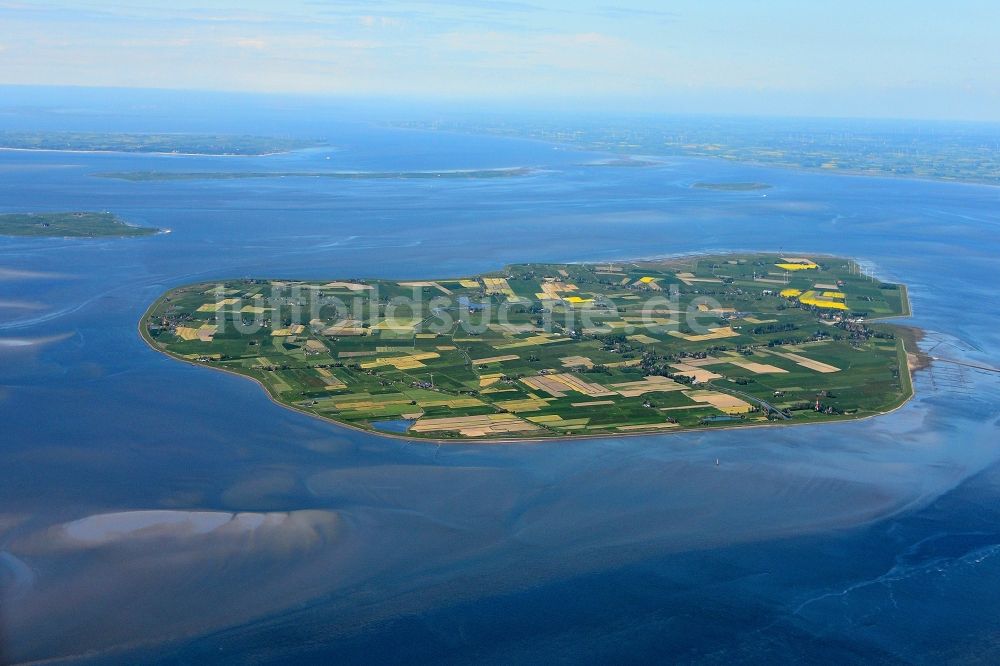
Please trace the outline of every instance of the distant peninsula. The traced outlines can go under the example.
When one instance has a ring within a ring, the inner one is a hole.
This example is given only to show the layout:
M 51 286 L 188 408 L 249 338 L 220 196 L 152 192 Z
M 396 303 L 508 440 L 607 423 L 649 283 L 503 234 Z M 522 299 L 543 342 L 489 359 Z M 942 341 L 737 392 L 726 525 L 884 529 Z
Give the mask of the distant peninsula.
M 79 152 L 114 152 L 179 154 L 213 156 L 259 156 L 320 146 L 318 142 L 299 139 L 236 135 L 172 133 L 101 133 L 79 132 L 0 132 L 0 149 Z
M 759 190 L 770 189 L 771 185 L 765 183 L 753 182 L 697 182 L 692 185 L 693 188 L 720 191 L 755 191 Z
M 110 212 L 41 212 L 39 213 L 12 213 L 0 214 L 0 235 L 26 237 L 80 237 L 85 238 L 146 236 L 159 233 L 161 229 L 129 225 Z

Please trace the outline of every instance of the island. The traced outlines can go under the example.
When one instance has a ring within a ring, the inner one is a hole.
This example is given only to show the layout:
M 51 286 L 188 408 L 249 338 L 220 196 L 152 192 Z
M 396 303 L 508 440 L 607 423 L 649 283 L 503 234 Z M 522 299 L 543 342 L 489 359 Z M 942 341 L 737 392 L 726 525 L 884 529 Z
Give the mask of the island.
M 38 213 L 12 213 L 0 214 L 0 235 L 13 236 L 46 237 L 83 237 L 87 238 L 110 237 L 127 237 L 146 236 L 162 232 L 156 228 L 135 226 L 128 224 L 112 213 L 104 212 L 40 212 Z
M 347 279 L 298 280 L 245 278 L 180 286 L 157 298 L 140 320 L 140 334 L 153 348 L 179 360 L 252 378 L 279 404 L 342 425 L 397 436 L 445 441 L 529 440 L 823 422 L 871 417 L 897 408 L 913 395 L 907 352 L 916 353 L 914 329 L 877 321 L 910 314 L 905 286 L 879 280 L 848 259 L 814 255 L 736 254 L 594 264 L 518 264 L 492 274 L 421 280 Z
M 300 139 L 238 135 L 179 133 L 110 133 L 88 132 L 14 132 L 0 132 L 0 149 L 77 152 L 103 152 L 156 153 L 213 156 L 260 156 L 297 150 L 323 145 L 317 142 Z

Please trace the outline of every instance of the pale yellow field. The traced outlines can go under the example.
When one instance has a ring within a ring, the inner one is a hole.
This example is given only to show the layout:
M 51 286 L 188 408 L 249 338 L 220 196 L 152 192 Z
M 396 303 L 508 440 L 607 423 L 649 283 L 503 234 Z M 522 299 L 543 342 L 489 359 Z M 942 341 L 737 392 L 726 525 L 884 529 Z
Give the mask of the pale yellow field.
M 748 370 L 756 374 L 768 374 L 787 373 L 787 370 L 772 365 L 755 362 L 732 361 L 731 364 Z
M 725 363 L 729 361 L 729 359 L 723 359 L 709 356 L 704 358 L 695 358 L 685 357 L 682 362 L 684 365 L 691 366 L 698 368 L 705 366 L 716 365 Z
M 305 344 L 306 349 L 317 352 L 324 352 L 329 351 L 325 344 L 318 340 L 310 339 Z
M 584 367 L 591 368 L 595 365 L 589 358 L 581 356 L 570 356 L 566 357 L 559 358 L 561 364 L 565 367 L 569 368 L 574 367 Z
M 526 398 L 522 399 L 503 401 L 499 401 L 495 403 L 497 406 L 510 412 L 516 412 L 538 411 L 548 406 L 548 402 L 543 399 Z
M 227 306 L 239 303 L 240 299 L 236 298 L 228 298 L 212 303 L 206 303 L 200 306 L 196 311 L 203 312 L 215 312 Z
M 686 284 L 691 285 L 698 282 L 705 283 L 722 283 L 722 280 L 717 278 L 701 278 L 695 277 L 693 273 L 687 272 L 677 272 L 676 277 Z
M 421 288 L 428 287 L 437 289 L 446 295 L 451 295 L 453 292 L 436 282 L 430 281 L 422 281 L 420 282 L 399 282 L 398 285 L 402 287 L 415 288 Z
M 664 422 L 665 423 L 631 425 L 617 426 L 615 430 L 622 431 L 656 430 L 662 430 L 679 427 L 680 424 Z
M 369 335 L 369 330 L 361 327 L 331 327 L 324 330 L 322 334 L 333 336 L 362 336 Z
M 648 392 L 660 392 L 682 390 L 685 386 L 670 379 L 662 376 L 648 376 L 639 381 L 620 383 L 611 386 L 617 393 L 625 397 L 636 397 Z
M 753 409 L 751 404 L 737 397 L 719 392 L 718 391 L 685 391 L 685 395 L 695 401 L 709 404 L 719 410 L 727 414 L 734 415 L 742 414 L 750 412 Z
M 520 359 L 520 355 L 512 354 L 510 355 L 505 355 L 489 357 L 477 359 L 473 359 L 471 363 L 478 365 L 483 365 L 493 363 L 516 360 Z
M 388 365 L 392 365 L 397 369 L 402 370 L 425 367 L 421 361 L 441 357 L 437 352 L 420 352 L 422 353 L 410 354 L 405 356 L 377 358 L 376 360 L 361 363 L 361 368 L 366 369 Z
M 204 324 L 197 328 L 189 327 L 177 327 L 175 332 L 177 336 L 186 341 L 198 340 L 202 342 L 211 342 L 218 329 L 217 325 Z
M 346 289 L 352 291 L 362 291 L 375 289 L 372 285 L 354 283 L 350 282 L 331 282 L 323 285 L 323 288 L 332 289 Z
M 534 377 L 530 377 L 519 379 L 522 383 L 530 388 L 543 391 L 555 397 L 564 397 L 567 391 L 572 391 L 586 395 L 597 397 L 615 395 L 614 391 L 609 390 L 601 385 L 585 381 L 570 373 L 561 373 L 557 374 L 541 375 Z
M 562 292 L 566 292 L 577 291 L 577 286 L 572 284 L 567 284 L 557 280 L 546 280 L 541 283 L 540 287 L 542 291 L 535 294 L 536 298 L 540 300 L 563 300 Z
M 503 295 L 512 300 L 516 300 L 519 298 L 511 288 L 506 278 L 496 278 L 484 277 L 483 282 L 486 295 Z
M 426 419 L 421 417 L 409 430 L 416 432 L 455 431 L 466 437 L 481 437 L 508 433 L 537 431 L 540 427 L 511 414 L 492 414 L 488 415 Z
M 828 373 L 839 372 L 840 368 L 821 362 L 814 360 L 798 354 L 772 351 L 770 353 L 793 361 L 800 366 L 822 373 Z
M 492 346 L 499 350 L 535 346 L 560 342 L 566 339 L 558 336 L 548 337 L 553 334 L 544 334 L 530 337 L 510 343 L 501 344 Z
M 271 336 L 276 337 L 283 337 L 301 334 L 305 330 L 305 326 L 300 324 L 296 324 L 286 328 L 276 329 L 271 332 Z
M 481 375 L 479 378 L 479 384 L 481 388 L 490 386 L 496 383 L 500 380 L 503 375 L 502 373 L 495 373 L 491 374 Z
M 524 417 L 528 420 L 535 423 L 548 423 L 559 422 L 563 420 L 560 415 L 551 414 L 549 415 L 534 416 Z
M 605 364 L 608 368 L 625 367 L 633 367 L 641 365 L 642 361 L 641 359 L 631 359 L 624 361 L 616 362 Z
M 691 377 L 698 382 L 704 382 L 723 377 L 723 376 L 700 367 L 684 363 L 670 364 L 678 373 Z
M 719 327 L 717 328 L 710 328 L 708 334 L 694 335 L 685 334 L 678 331 L 667 331 L 670 336 L 682 338 L 688 341 L 702 341 L 735 337 L 740 335 L 730 327 Z

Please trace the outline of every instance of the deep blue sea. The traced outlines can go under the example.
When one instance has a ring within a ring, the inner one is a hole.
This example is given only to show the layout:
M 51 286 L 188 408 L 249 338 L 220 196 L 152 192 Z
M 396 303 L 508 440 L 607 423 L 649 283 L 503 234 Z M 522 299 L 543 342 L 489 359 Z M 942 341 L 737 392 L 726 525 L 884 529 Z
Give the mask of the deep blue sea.
M 926 330 L 923 348 L 942 358 L 1000 366 L 1000 188 L 776 170 L 711 160 L 666 159 L 649 166 L 618 166 L 605 156 L 539 142 L 340 124 L 322 128 L 332 147 L 259 158 L 0 152 L 0 211 L 111 210 L 134 223 L 170 229 L 169 234 L 132 240 L 0 239 L 0 663 L 73 656 L 86 663 L 709 663 L 998 663 L 1000 648 L 1000 375 L 941 361 L 915 374 L 916 398 L 893 414 L 857 423 L 531 444 L 435 446 L 353 432 L 277 407 L 252 382 L 172 361 L 148 348 L 135 331 L 142 312 L 164 290 L 190 281 L 245 276 L 304 278 L 435 278 L 495 270 L 510 262 L 611 260 L 737 249 L 856 256 L 882 278 L 908 283 L 914 312 L 908 323 Z M 348 180 L 305 178 L 128 182 L 94 176 L 111 170 L 267 171 L 476 169 L 531 166 L 529 175 L 494 179 Z M 691 188 L 693 182 L 768 182 L 768 191 L 732 192 Z

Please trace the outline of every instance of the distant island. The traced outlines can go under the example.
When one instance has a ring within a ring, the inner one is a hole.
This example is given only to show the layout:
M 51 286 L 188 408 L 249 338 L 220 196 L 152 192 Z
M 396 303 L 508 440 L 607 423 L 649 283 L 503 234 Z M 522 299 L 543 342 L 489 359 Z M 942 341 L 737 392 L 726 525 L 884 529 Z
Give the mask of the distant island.
M 53 151 L 155 153 L 200 155 L 211 156 L 258 156 L 319 146 L 317 142 L 298 139 L 235 135 L 168 133 L 101 133 L 79 132 L 0 132 L 0 149 Z
M 693 188 L 720 191 L 755 191 L 760 190 L 769 189 L 773 186 L 765 183 L 753 182 L 697 182 L 692 185 Z
M 161 232 L 157 228 L 133 226 L 126 223 L 113 214 L 104 212 L 42 212 L 40 213 L 12 213 L 0 214 L 0 235 L 36 237 L 130 237 L 151 235 Z
M 481 179 L 510 178 L 528 175 L 534 170 L 521 167 L 507 168 L 429 171 L 279 171 L 268 172 L 252 171 L 201 172 L 179 171 L 134 171 L 97 173 L 93 175 L 100 177 L 140 182 L 146 181 L 224 180 L 274 178 L 322 178 L 344 180 L 427 179 Z
M 177 359 L 253 378 L 278 404 L 351 427 L 432 440 L 491 440 L 559 438 L 834 421 L 872 416 L 897 408 L 913 394 L 908 363 L 916 349 L 911 329 L 872 322 L 876 319 L 910 314 L 905 286 L 866 277 L 854 261 L 839 258 L 740 254 L 644 262 L 514 265 L 494 274 L 410 281 L 347 279 L 306 281 L 250 278 L 184 286 L 168 291 L 151 305 L 139 324 L 141 335 L 152 347 Z

